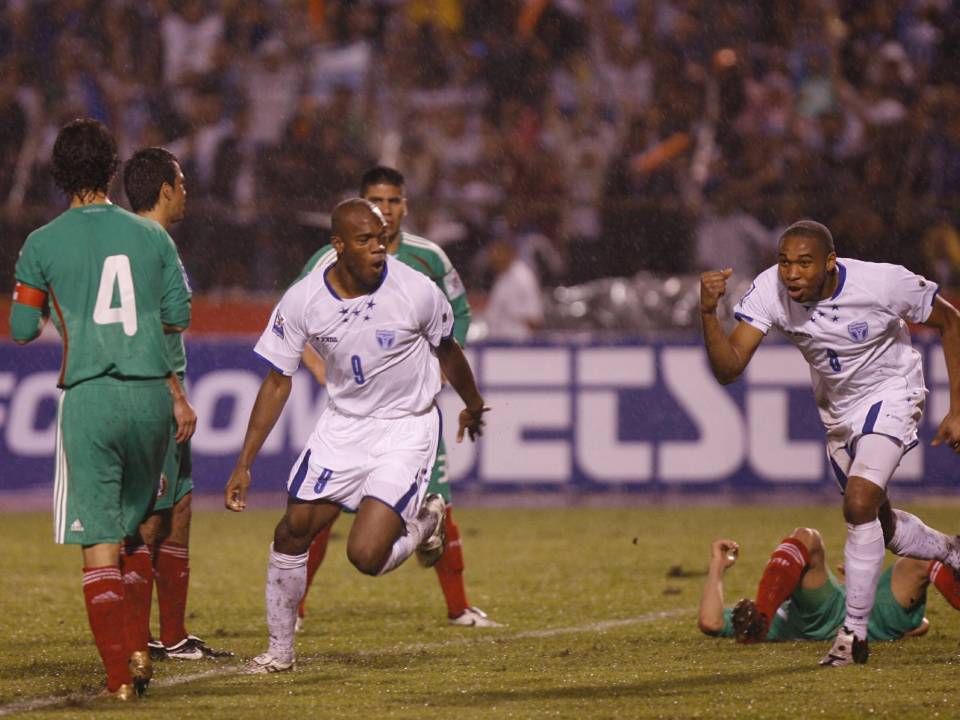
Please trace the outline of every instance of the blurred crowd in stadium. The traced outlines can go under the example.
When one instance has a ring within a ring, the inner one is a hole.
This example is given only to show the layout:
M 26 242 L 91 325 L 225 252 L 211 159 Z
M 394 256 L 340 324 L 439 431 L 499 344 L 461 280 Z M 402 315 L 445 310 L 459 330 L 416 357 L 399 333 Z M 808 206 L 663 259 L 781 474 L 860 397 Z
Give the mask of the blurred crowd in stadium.
M 0 11 L 0 284 L 12 284 L 13 262 L 27 232 L 65 207 L 47 173 L 51 145 L 58 129 L 73 116 L 92 116 L 105 122 L 117 136 L 123 159 L 144 145 L 164 145 L 182 159 L 189 190 L 188 216 L 174 234 L 197 291 L 278 290 L 295 277 L 305 259 L 325 241 L 329 210 L 338 199 L 356 193 L 358 178 L 378 160 L 405 173 L 410 209 L 406 227 L 442 244 L 471 287 L 490 281 L 486 249 L 494 240 L 509 240 L 547 287 L 645 271 L 673 274 L 731 265 L 747 276 L 772 262 L 778 230 L 805 215 L 830 225 L 842 255 L 898 262 L 952 287 L 960 285 L 960 14 L 956 0 L 778 0 L 732 3 L 683 0 L 6 0 Z

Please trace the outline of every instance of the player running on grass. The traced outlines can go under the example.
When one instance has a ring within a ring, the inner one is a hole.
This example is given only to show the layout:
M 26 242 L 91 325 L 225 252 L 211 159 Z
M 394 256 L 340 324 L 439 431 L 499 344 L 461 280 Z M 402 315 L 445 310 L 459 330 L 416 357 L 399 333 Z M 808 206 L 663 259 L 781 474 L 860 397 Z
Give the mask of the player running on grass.
M 193 483 L 190 441 L 182 443 L 169 443 L 158 495 L 152 512 L 140 527 L 140 534 L 153 557 L 160 623 L 160 641 L 151 640 L 149 646 L 152 658 L 156 660 L 169 658 L 190 660 L 232 656 L 232 652 L 212 649 L 199 638 L 188 633 L 185 626 L 186 607 L 189 579 L 189 537 Z M 134 212 L 141 217 L 155 221 L 166 230 L 184 217 L 187 195 L 182 171 L 177 157 L 163 148 L 153 147 L 139 150 L 125 164 L 123 178 L 126 195 Z M 187 365 L 184 341 L 181 334 L 168 334 L 166 340 L 174 371 L 182 384 Z
M 834 637 L 844 622 L 846 590 L 837 580 L 827 565 L 825 548 L 819 531 L 812 528 L 797 528 L 776 547 L 761 576 L 755 600 L 741 599 L 732 609 L 724 608 L 723 581 L 725 572 L 736 563 L 739 544 L 733 540 L 719 539 L 713 543 L 708 574 L 701 597 L 698 618 L 699 629 L 708 635 L 732 638 L 744 643 L 785 640 L 828 640 Z M 904 636 L 920 636 L 929 630 L 929 622 L 924 615 L 928 586 L 932 583 L 952 607 L 960 610 L 960 579 L 955 572 L 938 561 L 899 558 L 878 578 L 876 598 L 868 625 L 868 639 L 878 641 L 894 640 Z M 764 618 L 773 618 L 768 626 Z
M 56 542 L 82 545 L 84 595 L 88 619 L 107 674 L 107 693 L 119 699 L 131 699 L 144 690 L 153 673 L 148 651 L 152 566 L 150 552 L 136 533 L 155 497 L 168 442 L 185 442 L 192 435 L 196 418 L 171 367 L 164 333 L 179 333 L 190 323 L 190 294 L 174 243 L 162 227 L 111 204 L 106 192 L 119 164 L 114 138 L 97 120 L 79 119 L 67 124 L 59 133 L 53 149 L 52 170 L 56 185 L 70 198 L 70 209 L 28 236 L 16 265 L 16 288 L 11 309 L 11 333 L 16 343 L 27 343 L 39 335 L 43 308 L 49 299 L 63 344 L 56 456 L 54 519 Z M 171 415 L 179 426 L 174 439 L 170 437 Z
M 387 254 L 387 225 L 377 207 L 357 197 L 339 204 L 333 212 L 332 225 L 336 262 L 294 284 L 282 297 L 254 351 L 273 365 L 262 384 L 250 418 L 240 457 L 225 489 L 225 505 L 233 511 L 242 512 L 251 478 L 250 467 L 289 397 L 292 376 L 308 343 L 324 358 L 329 402 L 289 476 L 287 511 L 276 527 L 267 573 L 266 602 L 270 639 L 268 651 L 254 658 L 247 670 L 257 673 L 288 671 L 294 667 L 294 636 L 298 605 L 305 591 L 307 552 L 314 537 L 339 515 L 341 508 L 357 513 L 347 541 L 347 557 L 364 574 L 381 575 L 399 566 L 415 549 L 422 563 L 432 566 L 443 553 L 444 500 L 438 495 L 425 496 L 441 430 L 435 399 L 441 388 L 441 370 L 467 406 L 459 415 L 458 442 L 466 431 L 473 440 L 482 430 L 485 406 L 460 346 L 453 338 L 453 315 L 448 301 L 430 280 Z
M 452 306 L 454 317 L 453 337 L 464 347 L 471 318 L 471 310 L 459 275 L 440 246 L 424 238 L 402 231 L 400 226 L 407 212 L 404 175 L 392 168 L 377 165 L 363 175 L 359 194 L 379 208 L 387 223 L 387 252 L 401 262 L 426 275 L 438 286 Z M 445 442 L 441 436 L 436 461 L 432 470 L 428 492 L 441 495 L 446 503 L 445 527 L 446 541 L 444 553 L 434 567 L 447 605 L 448 620 L 451 625 L 470 627 L 499 627 L 500 623 L 493 621 L 480 609 L 470 605 L 466 595 L 464 579 L 464 561 L 459 528 L 453 519 Z M 307 592 L 324 557 L 333 523 L 318 534 L 311 545 L 308 559 Z M 336 254 L 332 246 L 326 245 L 308 260 L 298 280 L 318 268 L 323 268 L 335 260 Z M 308 349 L 304 361 L 320 382 L 324 381 L 322 362 L 316 361 L 316 354 Z M 306 591 L 298 610 L 298 631 L 305 615 Z
M 945 444 L 960 452 L 960 313 L 938 294 L 937 285 L 899 266 L 837 258 L 829 229 L 806 219 L 789 226 L 780 237 L 778 264 L 761 273 L 734 309 L 738 324 L 728 337 L 715 314 L 732 269 L 701 274 L 701 311 L 705 345 L 713 374 L 722 384 L 732 382 L 742 373 L 771 326 L 779 328 L 797 346 L 810 366 L 816 402 L 826 430 L 827 452 L 841 488 L 848 531 L 844 554 L 847 586 L 845 619 L 832 649 L 820 662 L 827 667 L 867 661 L 867 629 L 886 547 L 900 556 L 940 560 L 956 570 L 960 567 L 960 540 L 935 531 L 907 512 L 890 508 L 886 487 L 903 454 L 917 444 L 917 427 L 926 397 L 920 354 L 912 348 L 906 321 L 924 324 L 940 331 L 950 382 L 950 409 L 938 429 L 933 445 Z

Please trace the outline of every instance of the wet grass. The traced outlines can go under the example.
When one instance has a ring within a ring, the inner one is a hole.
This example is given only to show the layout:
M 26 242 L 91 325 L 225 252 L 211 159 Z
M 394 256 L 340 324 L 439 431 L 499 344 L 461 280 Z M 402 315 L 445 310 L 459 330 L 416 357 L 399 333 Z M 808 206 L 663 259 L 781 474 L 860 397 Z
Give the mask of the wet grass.
M 307 628 L 298 638 L 299 667 L 294 674 L 260 677 L 237 675 L 238 661 L 158 663 L 155 684 L 135 712 L 141 718 L 444 718 L 702 718 L 893 717 L 954 717 L 960 615 L 932 591 L 928 605 L 932 628 L 927 637 L 874 645 L 869 665 L 835 670 L 816 667 L 827 643 L 792 643 L 744 647 L 702 636 L 695 628 L 695 611 L 712 538 L 724 535 L 739 540 L 743 548 L 738 566 L 728 574 L 728 600 L 752 593 L 773 544 L 799 524 L 821 528 L 834 563 L 841 558 L 843 530 L 838 507 L 653 508 L 457 509 L 464 540 L 470 600 L 508 627 L 482 631 L 448 627 L 435 576 L 412 563 L 380 580 L 362 576 L 349 566 L 343 554 L 348 519 L 341 520 L 311 596 Z M 0 715 L 20 708 L 33 717 L 129 717 L 133 708 L 88 700 L 101 681 L 101 671 L 84 614 L 78 549 L 53 546 L 47 514 L 3 515 L 3 579 L 0 600 Z M 237 515 L 198 511 L 194 520 L 189 629 L 215 646 L 228 647 L 244 659 L 264 650 L 263 585 L 268 542 L 277 511 Z M 958 508 L 919 505 L 912 508 L 931 523 L 948 530 Z M 27 703 L 47 697 L 60 699 L 30 710 Z

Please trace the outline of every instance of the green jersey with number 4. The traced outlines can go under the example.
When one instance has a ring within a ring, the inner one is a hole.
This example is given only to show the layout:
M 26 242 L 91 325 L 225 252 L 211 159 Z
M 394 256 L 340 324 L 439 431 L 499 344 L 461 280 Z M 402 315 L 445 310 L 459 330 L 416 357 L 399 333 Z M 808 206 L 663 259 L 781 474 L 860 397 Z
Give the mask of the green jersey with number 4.
M 139 217 L 113 204 L 94 204 L 70 209 L 29 235 L 21 251 L 15 273 L 17 281 L 48 293 L 54 321 L 63 339 L 63 358 L 59 386 L 67 388 L 94 377 L 109 376 L 121 379 L 163 378 L 176 368 L 163 331 L 163 324 L 184 328 L 190 323 L 190 289 L 173 241 L 159 224 Z
M 464 287 L 457 272 L 440 246 L 424 238 L 401 231 L 398 249 L 394 256 L 403 263 L 428 276 L 442 291 L 450 303 L 454 313 L 454 336 L 461 346 L 465 346 L 467 333 L 471 320 L 471 312 Z M 319 250 L 309 259 L 295 282 L 303 278 L 328 257 L 335 257 L 335 251 L 331 245 L 326 245 Z

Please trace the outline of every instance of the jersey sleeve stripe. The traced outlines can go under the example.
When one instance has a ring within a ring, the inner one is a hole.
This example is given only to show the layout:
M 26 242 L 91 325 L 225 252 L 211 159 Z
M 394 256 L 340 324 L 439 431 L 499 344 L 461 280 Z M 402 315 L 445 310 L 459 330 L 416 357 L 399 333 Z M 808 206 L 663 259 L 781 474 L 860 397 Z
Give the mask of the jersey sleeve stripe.
M 42 310 L 46 303 L 47 293 L 41 290 L 17 281 L 15 286 L 12 298 L 13 302 Z
M 735 319 L 739 321 L 745 321 L 749 323 L 754 323 L 755 319 L 743 313 L 737 312 L 734 315 Z
M 270 368 L 279 374 L 289 377 L 293 375 L 293 373 L 288 373 L 284 371 L 278 367 L 268 358 L 258 352 L 254 349 L 254 356 L 261 360 L 270 366 Z

